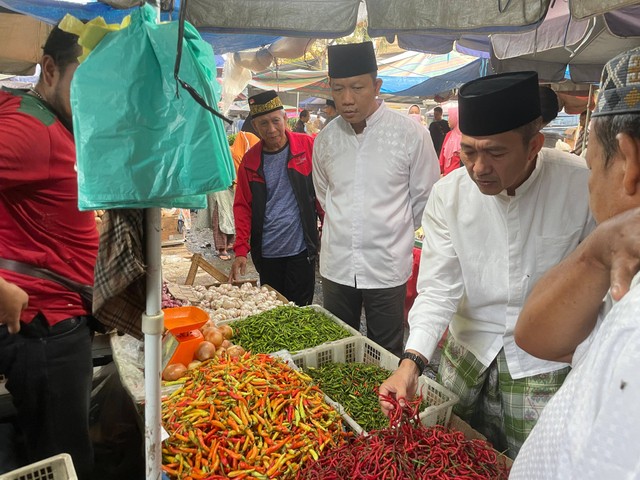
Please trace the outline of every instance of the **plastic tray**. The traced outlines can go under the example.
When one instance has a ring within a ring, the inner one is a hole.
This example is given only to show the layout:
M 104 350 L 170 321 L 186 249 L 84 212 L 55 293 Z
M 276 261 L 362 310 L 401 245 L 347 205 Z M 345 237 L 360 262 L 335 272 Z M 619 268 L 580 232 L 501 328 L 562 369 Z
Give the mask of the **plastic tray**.
M 310 305 L 305 307 L 297 307 L 300 308 L 309 308 L 317 311 L 323 314 L 340 326 L 346 330 L 353 336 L 363 337 L 362 334 L 334 315 L 327 310 L 322 307 L 318 305 Z M 228 324 L 232 326 L 234 322 L 245 319 L 243 318 L 238 318 L 236 319 L 231 319 L 217 322 L 217 325 L 223 325 Z M 326 343 L 322 345 L 330 345 L 336 342 L 342 341 L 346 339 L 341 339 L 334 341 Z M 300 352 L 312 350 L 313 349 L 307 349 Z
M 77 480 L 77 476 L 70 455 L 66 454 L 60 454 L 12 471 L 5 474 L 0 474 L 0 480 Z
M 397 368 L 399 358 L 364 336 L 355 336 L 302 351 L 292 355 L 293 363 L 303 370 L 310 367 L 320 367 L 329 363 L 360 363 L 377 365 L 392 372 Z M 422 393 L 425 401 L 429 406 L 420 413 L 420 419 L 423 424 L 428 426 L 436 424 L 448 425 L 453 407 L 459 400 L 456 394 L 424 375 L 419 378 L 418 390 Z M 342 413 L 344 419 L 357 434 L 364 433 L 363 428 L 342 409 L 337 409 Z

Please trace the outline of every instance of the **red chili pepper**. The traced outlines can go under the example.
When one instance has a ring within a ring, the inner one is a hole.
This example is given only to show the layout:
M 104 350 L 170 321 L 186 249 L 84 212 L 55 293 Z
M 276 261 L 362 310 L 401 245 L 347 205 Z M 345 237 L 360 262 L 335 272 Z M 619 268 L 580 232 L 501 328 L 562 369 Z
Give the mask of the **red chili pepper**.
M 300 480 L 349 478 L 354 480 L 383 479 L 406 480 L 415 478 L 473 480 L 502 480 L 508 478 L 508 468 L 497 457 L 495 452 L 487 442 L 476 440 L 466 440 L 463 433 L 450 431 L 441 426 L 426 427 L 421 424 L 418 416 L 421 399 L 408 403 L 402 408 L 394 398 L 384 398 L 395 406 L 390 420 L 391 428 L 369 432 L 368 436 L 355 437 L 348 443 L 321 456 L 318 461 L 300 469 L 296 478 Z

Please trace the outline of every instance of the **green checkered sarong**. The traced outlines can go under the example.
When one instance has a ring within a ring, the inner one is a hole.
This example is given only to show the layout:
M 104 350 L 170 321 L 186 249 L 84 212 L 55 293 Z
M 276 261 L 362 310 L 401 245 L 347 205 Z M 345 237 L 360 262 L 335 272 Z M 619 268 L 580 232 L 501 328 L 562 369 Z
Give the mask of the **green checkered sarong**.
M 503 348 L 488 368 L 477 360 L 473 354 L 455 341 L 450 332 L 443 349 L 437 378 L 438 382 L 458 395 L 461 399 L 452 411 L 488 438 L 497 450 L 505 452 L 513 459 L 516 455 L 537 421 L 543 408 L 563 383 L 570 369 L 566 367 L 556 371 L 515 380 L 510 376 Z

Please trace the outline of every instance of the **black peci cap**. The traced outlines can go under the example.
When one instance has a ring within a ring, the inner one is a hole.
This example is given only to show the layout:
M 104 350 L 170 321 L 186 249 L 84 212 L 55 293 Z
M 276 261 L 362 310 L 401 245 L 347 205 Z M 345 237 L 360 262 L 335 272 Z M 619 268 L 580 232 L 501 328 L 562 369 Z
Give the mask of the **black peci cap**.
M 345 78 L 357 76 L 369 73 L 377 72 L 377 65 L 373 43 L 369 41 L 364 43 L 336 45 L 328 47 L 328 76 L 331 78 Z
M 473 136 L 488 136 L 510 131 L 531 122 L 541 116 L 538 77 L 537 72 L 514 72 L 483 77 L 467 83 L 460 88 L 458 97 L 459 113 L 459 128 L 463 134 Z

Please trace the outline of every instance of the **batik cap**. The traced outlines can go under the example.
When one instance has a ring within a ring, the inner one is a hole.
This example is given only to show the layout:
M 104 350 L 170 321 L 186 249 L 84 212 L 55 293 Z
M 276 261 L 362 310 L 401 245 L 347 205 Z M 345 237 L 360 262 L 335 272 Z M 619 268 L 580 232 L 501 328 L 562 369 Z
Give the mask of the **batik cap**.
M 274 90 L 269 90 L 249 97 L 248 102 L 252 118 L 256 118 L 262 115 L 264 115 L 280 109 L 285 109 L 280 99 Z
M 615 57 L 606 64 L 603 70 L 597 104 L 592 117 L 623 114 L 640 112 L 640 46 Z

